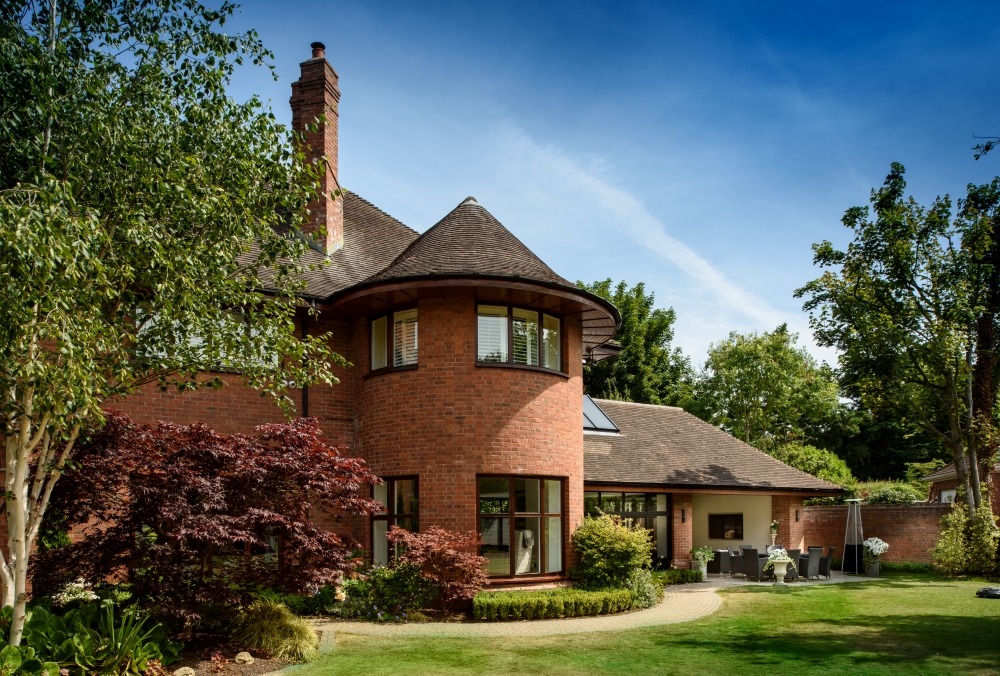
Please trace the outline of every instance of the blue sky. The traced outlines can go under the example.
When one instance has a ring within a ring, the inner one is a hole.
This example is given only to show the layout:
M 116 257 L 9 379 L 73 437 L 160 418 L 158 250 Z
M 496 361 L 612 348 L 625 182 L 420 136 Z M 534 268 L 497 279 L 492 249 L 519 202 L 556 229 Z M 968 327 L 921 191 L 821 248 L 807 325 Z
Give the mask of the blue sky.
M 808 323 L 792 290 L 816 276 L 809 245 L 824 239 L 847 243 L 840 216 L 851 205 L 864 204 L 895 160 L 906 165 L 911 191 L 923 203 L 944 192 L 958 198 L 968 182 L 985 182 L 1000 172 L 1000 152 L 974 163 L 972 134 L 1000 136 L 1000 4 L 902 3 L 449 3 L 287 2 L 247 2 L 229 30 L 255 28 L 276 56 L 277 84 L 262 69 L 242 69 L 232 86 L 234 97 L 260 93 L 287 122 L 289 88 L 314 39 L 323 42 L 341 81 L 340 182 L 421 232 L 471 194 L 554 269 L 570 280 L 622 279 L 646 284 L 661 305 L 677 309 L 677 343 L 700 364 L 710 343 L 737 331 L 768 330 L 785 321 L 809 343 Z M 829 351 L 813 349 L 821 359 L 836 359 Z

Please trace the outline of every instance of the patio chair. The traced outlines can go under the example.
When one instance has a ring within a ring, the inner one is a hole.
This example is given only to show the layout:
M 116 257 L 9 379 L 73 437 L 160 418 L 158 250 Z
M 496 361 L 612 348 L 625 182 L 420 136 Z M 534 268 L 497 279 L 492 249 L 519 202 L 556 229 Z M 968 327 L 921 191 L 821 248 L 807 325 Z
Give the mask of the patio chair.
M 792 563 L 790 563 L 786 569 L 786 574 L 784 578 L 784 582 L 793 582 L 798 580 L 798 574 L 797 564 L 800 558 L 800 550 L 797 549 L 787 550 L 788 556 L 792 559 Z
M 822 575 L 829 579 L 830 579 L 832 562 L 833 557 L 836 547 L 831 547 L 827 556 L 820 558 L 818 575 Z
M 732 548 L 729 548 L 730 566 L 730 571 L 731 577 L 735 577 L 739 575 L 745 575 L 745 556 L 741 553 L 734 552 Z
M 823 547 L 808 547 L 808 553 L 804 555 L 800 555 L 798 568 L 799 574 L 807 580 L 815 578 L 818 578 Z
M 753 546 L 745 545 L 741 545 L 740 548 L 741 553 L 744 555 L 751 549 L 753 549 Z
M 728 551 L 724 550 L 717 550 L 714 555 L 714 559 L 708 563 L 707 569 L 709 573 L 722 574 L 729 573 L 731 568 L 730 555 Z
M 767 559 L 759 556 L 757 549 L 751 549 L 744 553 L 745 563 L 745 572 L 747 580 L 765 581 L 772 575 L 771 571 L 765 571 L 764 569 Z

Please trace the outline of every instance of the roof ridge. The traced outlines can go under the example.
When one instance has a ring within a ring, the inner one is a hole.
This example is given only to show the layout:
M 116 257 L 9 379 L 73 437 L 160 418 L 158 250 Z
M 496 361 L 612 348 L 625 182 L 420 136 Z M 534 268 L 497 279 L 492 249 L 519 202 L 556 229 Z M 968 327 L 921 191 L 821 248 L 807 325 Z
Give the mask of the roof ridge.
M 344 188 L 343 193 L 348 194 L 359 200 L 376 211 L 419 236 L 421 234 L 413 228 L 407 225 L 400 220 L 385 211 L 357 193 Z
M 615 404 L 621 404 L 633 406 L 638 406 L 651 407 L 659 409 L 674 410 L 686 412 L 682 407 L 663 405 L 617 400 L 596 398 L 592 396 L 591 398 L 595 401 L 605 402 Z

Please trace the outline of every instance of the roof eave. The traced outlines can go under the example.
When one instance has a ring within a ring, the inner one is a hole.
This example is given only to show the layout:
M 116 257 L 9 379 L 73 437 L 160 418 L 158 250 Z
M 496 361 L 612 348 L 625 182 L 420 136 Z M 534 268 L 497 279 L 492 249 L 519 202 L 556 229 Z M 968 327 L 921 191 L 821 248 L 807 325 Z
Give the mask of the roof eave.
M 764 493 L 777 492 L 791 492 L 822 497 L 839 496 L 845 492 L 843 488 L 837 487 L 828 489 L 778 486 L 717 485 L 668 483 L 647 481 L 637 482 L 594 480 L 584 479 L 585 485 L 590 485 L 632 487 L 650 487 L 654 486 L 662 488 L 680 491 L 687 490 L 697 490 L 724 491 Z

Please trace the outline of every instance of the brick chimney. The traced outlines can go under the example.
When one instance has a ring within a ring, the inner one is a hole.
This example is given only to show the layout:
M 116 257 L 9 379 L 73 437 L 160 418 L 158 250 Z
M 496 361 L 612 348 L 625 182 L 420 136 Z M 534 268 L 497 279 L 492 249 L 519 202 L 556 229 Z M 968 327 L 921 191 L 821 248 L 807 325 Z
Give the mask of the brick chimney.
M 303 227 L 307 233 L 318 233 L 325 229 L 325 238 L 314 235 L 326 254 L 330 254 L 343 247 L 343 196 L 334 198 L 332 193 L 338 189 L 338 104 L 340 96 L 337 74 L 325 58 L 325 44 L 315 41 L 311 44 L 312 58 L 300 64 L 301 73 L 299 80 L 293 83 L 290 103 L 292 111 L 292 129 L 298 133 L 305 133 L 306 153 L 308 160 L 316 162 L 325 159 L 327 170 L 321 182 L 323 196 L 308 205 L 310 213 L 308 223 Z M 306 132 L 306 125 L 317 123 L 317 132 Z M 325 121 L 316 119 L 325 114 Z

